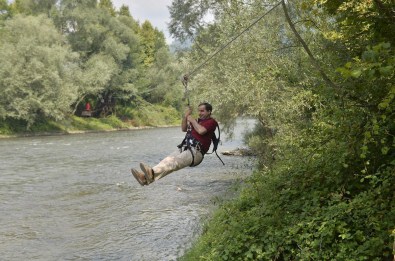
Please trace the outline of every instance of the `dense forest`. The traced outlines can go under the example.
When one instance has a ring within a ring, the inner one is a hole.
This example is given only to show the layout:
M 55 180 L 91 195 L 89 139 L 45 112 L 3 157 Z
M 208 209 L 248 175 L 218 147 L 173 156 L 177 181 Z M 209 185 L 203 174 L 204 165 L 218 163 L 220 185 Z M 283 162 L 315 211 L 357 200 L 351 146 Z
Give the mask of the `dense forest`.
M 252 116 L 259 120 L 254 132 L 245 139 L 258 155 L 259 167 L 241 190 L 239 198 L 224 203 L 205 226 L 202 237 L 186 255 L 184 260 L 392 260 L 394 252 L 395 220 L 395 86 L 394 81 L 395 5 L 393 0 L 227 0 L 177 0 L 170 7 L 172 19 L 169 27 L 173 35 L 180 39 L 193 41 L 194 45 L 189 55 L 192 69 L 200 63 L 205 65 L 191 77 L 190 86 L 194 101 L 214 99 L 215 112 L 225 127 L 231 129 L 236 118 L 242 115 Z M 216 53 L 215 57 L 206 63 L 210 56 Z
M 172 56 L 165 42 L 164 36 L 147 21 L 141 24 L 133 18 L 126 6 L 115 10 L 110 0 L 16 0 L 10 4 L 5 0 L 0 0 L 0 124 L 19 124 L 28 129 L 43 119 L 61 120 L 80 113 L 86 102 L 90 102 L 99 118 L 114 114 L 130 121 L 141 112 L 168 108 L 180 109 L 182 105 L 183 85 L 174 82 L 185 72 L 190 72 L 188 86 L 192 105 L 204 100 L 213 103 L 215 116 L 226 131 L 231 131 L 236 119 L 241 116 L 255 117 L 257 121 L 254 131 L 246 135 L 245 141 L 257 156 L 257 170 L 241 185 L 238 198 L 224 202 L 207 222 L 202 235 L 182 259 L 187 260 L 393 260 L 395 244 L 395 36 L 395 4 L 392 0 L 174 0 L 169 8 L 171 16 L 170 32 L 176 39 L 193 44 L 189 50 Z
M 28 130 L 39 122 L 51 120 L 55 122 L 74 115 L 80 116 L 85 104 L 90 102 L 93 117 L 104 118 L 113 114 L 124 120 L 133 120 L 140 111 L 159 109 L 151 105 L 158 105 L 162 108 L 174 108 L 173 113 L 180 107 L 182 98 L 182 84 L 174 82 L 182 72 L 170 52 L 163 33 L 153 27 L 149 21 L 139 22 L 133 18 L 127 6 L 123 6 L 117 11 L 110 0 L 91 1 L 65 0 L 18 0 L 12 1 L 0 0 L 0 123 L 16 130 L 15 125 L 19 126 L 24 130 Z

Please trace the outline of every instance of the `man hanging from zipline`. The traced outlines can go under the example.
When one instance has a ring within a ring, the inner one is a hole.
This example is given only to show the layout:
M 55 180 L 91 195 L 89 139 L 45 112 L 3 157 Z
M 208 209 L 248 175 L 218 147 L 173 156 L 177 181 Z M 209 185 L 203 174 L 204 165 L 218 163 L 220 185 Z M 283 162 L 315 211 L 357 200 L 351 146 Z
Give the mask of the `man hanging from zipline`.
M 132 168 L 131 170 L 133 175 L 142 186 L 147 185 L 177 170 L 190 166 L 192 167 L 200 164 L 211 145 L 212 140 L 216 141 L 215 135 L 215 131 L 218 124 L 215 119 L 211 118 L 212 108 L 211 104 L 207 103 L 201 103 L 198 107 L 199 118 L 197 120 L 192 117 L 192 109 L 188 106 L 182 119 L 181 128 L 183 132 L 186 132 L 186 136 L 176 151 L 165 158 L 155 166 L 151 168 L 151 167 L 143 163 L 140 163 L 140 167 L 142 172 Z
M 199 119 L 196 120 L 191 117 L 191 110 L 189 106 L 189 98 L 188 100 L 188 108 L 182 122 L 182 130 L 188 132 L 182 144 L 178 145 L 179 149 L 164 159 L 157 165 L 152 168 L 143 163 L 139 163 L 143 173 L 135 169 L 131 169 L 134 176 L 141 185 L 147 185 L 158 179 L 163 177 L 172 172 L 188 166 L 196 166 L 202 162 L 204 154 L 207 152 L 213 140 L 214 148 L 213 150 L 224 165 L 216 150 L 220 138 L 211 140 L 215 135 L 215 130 L 218 125 L 216 121 L 211 118 L 212 105 L 205 103 L 199 104 Z M 206 64 L 234 41 L 256 24 L 284 1 L 279 1 L 273 7 L 255 20 L 229 41 L 223 45 L 196 68 L 188 74 L 184 75 L 182 81 L 185 87 L 185 92 L 187 97 L 188 92 L 187 88 L 188 78 Z M 186 126 L 190 125 L 190 129 Z

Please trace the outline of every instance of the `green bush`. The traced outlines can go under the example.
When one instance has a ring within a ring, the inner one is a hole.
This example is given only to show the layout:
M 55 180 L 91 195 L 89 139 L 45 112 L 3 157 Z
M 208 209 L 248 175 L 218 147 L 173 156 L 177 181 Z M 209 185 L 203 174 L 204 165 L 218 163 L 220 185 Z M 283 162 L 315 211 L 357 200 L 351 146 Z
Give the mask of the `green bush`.
M 250 179 L 238 198 L 221 206 L 216 212 L 212 220 L 205 226 L 203 235 L 194 246 L 181 260 L 392 260 L 392 244 L 394 240 L 391 234 L 394 224 L 395 210 L 393 201 L 387 199 L 389 195 L 393 195 L 394 173 L 394 166 L 390 166 L 379 173 L 383 181 L 376 185 L 368 184 L 372 189 L 353 194 L 346 190 L 346 186 L 335 186 L 335 180 L 332 187 L 327 187 L 328 184 L 316 184 L 322 175 L 329 175 L 322 172 L 312 173 L 310 181 L 301 180 L 302 176 L 298 174 L 300 166 L 295 167 L 289 167 L 266 172 L 258 172 Z
M 180 114 L 176 109 L 159 105 L 154 105 L 147 103 L 143 105 L 131 107 L 117 107 L 117 115 L 112 115 L 103 118 L 87 117 L 79 117 L 74 115 L 65 117 L 61 120 L 56 121 L 51 119 L 43 118 L 38 119 L 27 129 L 28 123 L 24 120 L 11 119 L 13 118 L 0 121 L 0 135 L 38 134 L 43 133 L 65 133 L 83 131 L 102 131 L 118 129 L 124 129 L 145 126 L 159 126 L 180 125 Z
M 150 104 L 146 102 L 141 101 L 132 107 L 128 107 L 118 108 L 117 113 L 121 117 L 125 120 L 129 121 L 133 126 L 157 126 L 176 125 L 180 124 L 180 113 L 176 109 L 157 104 Z
M 24 120 L 20 120 L 9 118 L 0 121 L 0 135 L 11 135 L 17 132 L 21 132 L 26 131 L 26 124 L 27 124 Z
M 20 119 L 7 118 L 7 119 L 0 121 L 0 135 L 10 135 L 28 133 L 33 133 L 54 132 L 61 131 L 61 129 L 56 122 L 45 118 L 38 118 L 28 129 L 28 122 L 24 120 Z

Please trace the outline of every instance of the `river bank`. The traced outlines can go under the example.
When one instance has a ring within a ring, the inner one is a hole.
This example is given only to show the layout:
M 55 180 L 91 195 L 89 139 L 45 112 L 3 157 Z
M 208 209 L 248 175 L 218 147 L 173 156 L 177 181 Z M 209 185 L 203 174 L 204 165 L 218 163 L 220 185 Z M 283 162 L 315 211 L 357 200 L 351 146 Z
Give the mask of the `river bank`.
M 169 125 L 147 126 L 133 126 L 122 128 L 101 129 L 93 130 L 80 130 L 60 131 L 38 132 L 31 132 L 17 133 L 8 135 L 4 135 L 0 134 L 0 139 L 15 138 L 31 137 L 52 136 L 61 136 L 65 135 L 82 134 L 96 133 L 111 132 L 125 131 L 138 130 L 144 129 L 161 128 L 168 128 L 177 126 L 177 124 L 173 124 L 175 125 Z
M 134 130 L 150 128 L 178 126 L 180 123 L 180 114 L 176 109 L 172 108 L 156 107 L 152 106 L 151 111 L 145 110 L 135 112 L 130 115 L 113 115 L 103 118 L 85 117 L 81 117 L 74 115 L 69 115 L 60 120 L 44 119 L 37 120 L 31 126 L 27 127 L 24 121 L 12 119 L 0 121 L 0 138 L 11 138 L 37 136 L 46 136 L 63 135 L 87 133 L 105 132 L 129 130 Z

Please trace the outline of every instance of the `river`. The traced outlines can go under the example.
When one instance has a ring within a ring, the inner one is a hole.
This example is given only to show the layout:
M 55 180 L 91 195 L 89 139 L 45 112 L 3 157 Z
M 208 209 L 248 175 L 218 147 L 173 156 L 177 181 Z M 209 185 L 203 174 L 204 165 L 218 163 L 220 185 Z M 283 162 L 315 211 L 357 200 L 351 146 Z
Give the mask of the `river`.
M 141 161 L 153 165 L 174 149 L 184 136 L 178 127 L 126 131 L 38 137 L 0 139 L 0 260 L 139 260 L 175 260 L 184 253 L 201 231 L 202 223 L 213 208 L 218 198 L 224 197 L 231 186 L 251 173 L 253 162 L 247 158 L 221 156 L 227 166 L 222 165 L 215 155 L 207 155 L 203 163 L 197 167 L 184 169 L 173 173 L 148 186 L 141 187 L 129 172 L 131 167 L 137 168 Z M 231 150 L 242 146 L 242 134 L 246 128 L 252 128 L 252 120 L 242 120 L 237 123 L 234 139 L 230 140 L 221 132 L 223 142 L 218 151 Z

